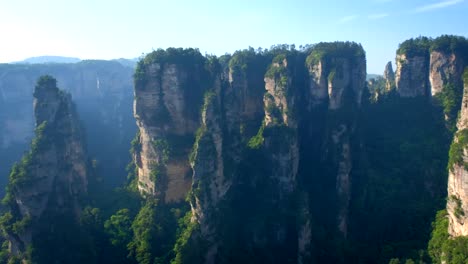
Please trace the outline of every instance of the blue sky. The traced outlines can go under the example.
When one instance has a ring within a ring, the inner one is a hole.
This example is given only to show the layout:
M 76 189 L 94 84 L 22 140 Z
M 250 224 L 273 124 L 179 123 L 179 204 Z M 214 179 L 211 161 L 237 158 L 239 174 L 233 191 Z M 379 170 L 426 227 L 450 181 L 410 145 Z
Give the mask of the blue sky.
M 290 0 L 286 1 L 272 0 L 204 0 L 192 1 L 172 0 L 168 1 L 110 0 L 0 0 L 0 62 L 18 61 L 28 57 L 44 55 L 57 55 L 91 59 L 134 58 L 158 48 L 177 47 L 197 47 L 204 53 L 220 55 L 250 46 L 267 48 L 274 44 L 309 44 L 324 41 L 347 40 L 361 42 L 367 53 L 368 73 L 381 73 L 387 60 L 393 61 L 398 44 L 406 39 L 422 35 L 434 37 L 444 34 L 453 34 L 468 37 L 467 17 L 468 13 L 468 0 L 363 0 L 359 1 L 343 0 Z

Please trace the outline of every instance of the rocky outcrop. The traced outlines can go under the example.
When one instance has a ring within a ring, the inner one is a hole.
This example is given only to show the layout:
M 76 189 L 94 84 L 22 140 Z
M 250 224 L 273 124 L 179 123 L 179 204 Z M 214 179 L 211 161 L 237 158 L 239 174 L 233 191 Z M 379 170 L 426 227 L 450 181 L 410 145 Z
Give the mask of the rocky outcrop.
M 192 189 L 193 195 L 191 201 L 193 220 L 199 224 L 201 235 L 209 244 L 205 257 L 207 263 L 215 263 L 215 258 L 220 242 L 216 237 L 216 225 L 213 224 L 214 220 L 219 213 L 219 204 L 226 194 L 232 184 L 233 176 L 230 172 L 225 170 L 226 136 L 223 132 L 224 125 L 222 121 L 221 112 L 221 93 L 220 80 L 217 80 L 214 89 L 205 98 L 202 114 L 202 123 L 199 131 L 197 140 L 194 146 L 191 163 L 193 170 L 193 180 Z M 225 175 L 226 171 L 229 175 Z
M 241 54 L 235 54 L 233 59 L 237 63 L 231 63 L 224 73 L 217 69 L 212 70 L 214 80 L 211 89 L 205 93 L 201 116 L 201 125 L 197 133 L 197 137 L 191 156 L 191 165 L 193 170 L 191 204 L 193 219 L 200 227 L 200 235 L 207 243 L 207 248 L 204 257 L 206 263 L 216 263 L 219 247 L 226 243 L 219 236 L 219 228 L 225 228 L 217 224 L 218 219 L 222 218 L 224 213 L 221 203 L 225 206 L 233 196 L 227 195 L 233 185 L 241 183 L 239 172 L 240 163 L 242 162 L 245 142 L 252 136 L 254 127 L 258 128 L 263 113 L 258 113 L 258 108 L 262 109 L 262 93 L 256 92 L 258 82 L 264 82 L 256 74 L 245 70 L 240 65 L 249 65 L 252 61 L 244 61 Z M 213 62 L 217 65 L 217 61 Z
M 192 156 L 193 180 L 191 202 L 193 219 L 200 227 L 200 234 L 208 244 L 205 255 L 205 263 L 215 263 L 219 253 L 219 248 L 226 244 L 225 238 L 219 236 L 220 229 L 226 229 L 223 225 L 217 224 L 226 212 L 226 206 L 238 199 L 237 194 L 230 193 L 232 187 L 256 182 L 274 189 L 269 191 L 275 195 L 266 199 L 268 203 L 277 206 L 286 204 L 295 189 L 299 157 L 297 141 L 297 119 L 294 115 L 297 104 L 297 87 L 292 85 L 294 77 L 288 68 L 286 59 L 272 64 L 264 79 L 266 92 L 264 98 L 264 121 L 256 136 L 251 138 L 248 131 L 241 129 L 242 124 L 247 124 L 253 119 L 251 114 L 246 114 L 245 106 L 248 102 L 259 101 L 256 93 L 248 92 L 249 96 L 245 98 L 245 86 L 240 85 L 246 71 L 231 64 L 227 80 L 217 79 L 214 83 L 213 90 L 206 94 L 202 114 L 202 123 L 198 133 Z M 253 171 L 246 171 L 243 167 L 247 163 L 245 155 L 246 148 L 258 149 L 257 155 L 266 154 L 268 161 L 274 166 L 269 169 L 272 175 L 242 175 Z M 267 241 L 272 244 L 285 243 L 286 225 L 284 218 L 286 207 L 280 206 L 275 222 L 275 241 Z M 254 234 L 246 244 L 265 245 L 266 235 L 263 231 L 247 229 Z M 245 188 L 255 188 L 263 189 L 266 187 L 253 185 Z M 254 215 L 252 219 L 262 219 L 262 215 Z
M 308 69 L 309 73 L 309 89 L 308 94 L 310 94 L 310 99 L 307 101 L 309 102 L 308 107 L 309 111 L 314 107 L 319 105 L 323 103 L 328 99 L 327 78 L 327 74 L 325 71 L 325 61 L 320 60 L 317 62 L 309 65 Z
M 429 82 L 429 60 L 428 56 L 422 55 L 410 55 L 404 53 L 396 55 L 396 63 L 397 67 L 395 76 L 395 80 L 396 86 L 398 93 L 401 97 L 408 97 L 429 96 L 430 91 Z
M 383 77 L 385 81 L 385 90 L 388 91 L 392 90 L 395 85 L 395 74 L 392 67 L 392 63 L 390 62 L 388 62 L 385 67 Z
M 60 64 L 36 64 L 32 65 L 16 64 L 0 64 L 0 96 L 4 99 L 0 106 L 0 175 L 6 175 L 13 162 L 19 159 L 27 147 L 34 134 L 34 118 L 32 105 L 33 99 L 33 88 L 38 77 L 45 74 L 53 75 L 57 79 L 58 85 L 64 89 L 72 95 L 78 112 L 87 130 L 88 150 L 91 156 L 97 160 L 99 165 L 98 169 L 106 184 L 113 186 L 121 185 L 126 179 L 125 167 L 129 160 L 128 143 L 133 137 L 136 131 L 132 110 L 133 98 L 132 76 L 134 69 L 130 67 L 124 67 L 120 63 L 111 61 L 82 61 L 78 63 Z M 0 186 L 4 186 L 6 182 L 6 177 L 0 177 Z
M 334 56 L 333 53 L 322 52 L 319 47 L 312 51 L 308 59 L 311 63 L 309 65 L 310 86 L 309 105 L 327 105 L 327 113 L 321 113 L 327 115 L 325 131 L 320 133 L 326 137 L 323 139 L 321 149 L 325 151 L 326 159 L 330 165 L 334 167 L 333 171 L 335 182 L 335 193 L 338 201 L 337 205 L 337 229 L 345 236 L 347 235 L 348 211 L 351 194 L 351 181 L 350 174 L 352 167 L 352 151 L 351 143 L 357 123 L 357 114 L 360 107 L 366 80 L 366 65 L 364 52 L 361 47 L 353 46 L 349 52 L 349 56 Z M 322 54 L 322 59 L 317 59 L 317 54 Z
M 430 67 L 429 78 L 431 86 L 431 91 L 432 97 L 440 93 L 446 85 L 451 84 L 457 87 L 463 86 L 461 78 L 465 64 L 465 63 L 461 55 L 457 55 L 452 52 L 448 53 L 443 51 L 432 51 L 430 55 Z
M 332 232 L 340 231 L 346 237 L 349 200 L 351 196 L 351 176 L 353 149 L 352 142 L 365 83 L 366 71 L 365 55 L 360 45 L 347 43 L 351 48 L 352 56 L 344 56 L 342 51 L 325 53 L 324 57 L 305 66 L 306 53 L 289 50 L 276 50 L 270 54 L 260 54 L 248 51 L 233 56 L 223 71 L 217 59 L 188 59 L 192 64 L 180 63 L 186 50 L 174 57 L 168 54 L 172 51 L 157 51 L 140 62 L 135 75 L 135 98 L 134 111 L 140 131 L 134 159 L 138 170 L 138 189 L 150 200 L 153 196 L 164 202 L 182 202 L 190 186 L 189 198 L 192 216 L 188 242 L 181 247 L 189 247 L 201 239 L 203 243 L 203 250 L 195 246 L 205 263 L 241 262 L 245 258 L 262 255 L 276 248 L 289 248 L 279 255 L 282 262 L 293 259 L 306 264 L 311 258 L 314 220 L 310 202 L 316 197 L 306 186 L 300 186 L 301 181 L 310 181 L 308 173 L 300 176 L 301 142 L 317 142 L 327 168 L 326 174 L 320 176 L 332 180 L 331 189 L 321 190 L 321 194 L 330 192 L 336 204 L 331 205 L 335 220 Z M 320 118 L 326 120 L 326 126 L 322 127 L 318 137 L 300 131 L 301 127 L 315 126 L 317 108 L 325 111 Z M 192 177 L 185 178 L 191 185 L 171 189 L 171 182 L 177 182 L 188 171 Z M 191 141 L 180 141 L 176 146 L 172 140 L 195 135 L 193 149 L 188 160 Z M 248 256 L 231 255 L 233 249 L 249 250 Z M 172 173 L 167 169 L 171 163 L 187 169 Z M 305 159 L 304 163 L 318 163 L 323 161 Z M 263 92 L 258 92 L 258 83 L 262 83 Z M 269 68 L 261 63 L 269 59 Z M 194 115 L 201 109 L 201 118 Z M 254 68 L 256 61 L 263 67 Z M 259 113 L 259 105 L 264 113 Z
M 190 177 L 192 173 L 188 157 L 194 141 L 194 135 L 199 126 L 199 112 L 201 108 L 204 92 L 207 88 L 206 84 L 210 77 L 204 67 L 205 58 L 197 51 L 190 50 L 180 50 L 181 54 L 175 55 L 165 51 L 156 51 L 148 55 L 144 60 L 140 61 L 135 73 L 135 90 L 134 113 L 139 131 L 139 149 L 134 155 L 134 160 L 138 170 L 138 188 L 142 193 L 155 196 L 166 202 L 179 202 L 184 200 L 192 182 Z M 182 63 L 176 60 L 186 55 L 187 63 Z
M 455 135 L 453 142 L 450 149 L 448 189 L 447 209 L 449 220 L 449 234 L 454 237 L 463 236 L 468 236 L 468 70 L 465 70 L 464 89 L 461 109 L 457 126 L 458 131 Z
M 287 65 L 290 63 L 286 57 L 279 55 L 268 71 L 265 76 L 265 88 L 266 92 L 264 98 L 265 118 L 264 122 L 265 146 L 266 151 L 270 156 L 272 166 L 271 170 L 273 175 L 271 175 L 272 179 L 277 182 L 279 199 L 286 197 L 295 189 L 299 158 L 298 140 L 297 135 L 298 120 L 297 116 L 298 108 L 298 88 L 294 84 L 294 76 L 291 71 L 294 65 Z
M 321 103 L 327 103 L 330 110 L 336 110 L 341 108 L 345 103 L 344 101 L 348 99 L 359 105 L 361 104 L 363 89 L 365 85 L 366 67 L 365 61 L 361 58 L 357 60 L 337 57 L 326 60 L 321 60 L 315 63 L 309 65 L 309 75 L 310 79 L 309 86 L 310 96 L 309 101 L 312 103 L 309 105 L 317 105 Z
M 232 119 L 237 120 L 233 124 L 242 126 L 243 138 L 249 138 L 256 134 L 257 130 L 263 119 L 264 115 L 264 111 L 262 101 L 263 100 L 264 88 L 263 72 L 259 73 L 255 71 L 249 71 L 242 68 L 243 65 L 249 65 L 251 68 L 256 67 L 261 68 L 267 65 L 257 65 L 260 63 L 254 63 L 258 56 L 254 55 L 249 59 L 244 58 L 239 54 L 234 54 L 231 60 L 237 62 L 228 67 L 227 78 L 231 89 L 224 91 L 233 95 L 225 94 L 223 97 L 231 104 L 240 104 L 235 106 L 233 111 L 226 107 L 226 119 L 228 122 Z M 235 123 L 239 120 L 240 124 Z
M 45 224 L 54 225 L 49 222 L 43 222 L 51 215 L 55 215 L 59 219 L 65 215 L 77 221 L 81 210 L 80 202 L 87 192 L 88 179 L 90 175 L 89 165 L 82 128 L 70 96 L 57 88 L 55 79 L 49 76 L 42 76 L 38 81 L 34 93 L 34 110 L 36 121 L 36 137 L 33 141 L 30 152 L 24 156 L 21 162 L 13 167 L 7 189 L 6 199 L 10 208 L 7 225 L 3 227 L 8 235 L 10 252 L 14 255 L 24 259 L 26 250 L 36 239 L 37 227 Z

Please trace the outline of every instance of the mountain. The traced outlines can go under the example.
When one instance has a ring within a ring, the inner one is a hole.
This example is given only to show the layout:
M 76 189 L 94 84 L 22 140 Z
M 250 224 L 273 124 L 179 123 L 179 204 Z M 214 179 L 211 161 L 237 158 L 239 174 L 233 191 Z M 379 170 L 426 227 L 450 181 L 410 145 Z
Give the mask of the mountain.
M 45 95 L 35 91 L 36 120 L 52 120 L 54 130 L 43 128 L 38 124 L 30 153 L 11 170 L 6 199 L 9 209 L 0 220 L 0 225 L 10 247 L 4 246 L 0 259 L 29 258 L 38 263 L 62 262 L 77 263 L 390 263 L 465 263 L 468 256 L 466 232 L 466 131 L 468 39 L 445 35 L 434 39 L 421 37 L 402 42 L 396 52 L 396 71 L 388 62 L 381 77 L 366 81 L 366 53 L 360 44 L 353 42 L 330 42 L 308 45 L 298 50 L 292 45 L 279 45 L 267 50 L 250 48 L 221 56 L 204 56 L 196 49 L 169 48 L 154 51 L 139 60 L 134 69 L 122 66 L 119 62 L 83 61 L 70 68 L 64 66 L 0 65 L 0 80 L 3 126 L 3 142 L 12 143 L 23 127 L 15 122 L 22 112 L 9 110 L 29 94 L 29 75 L 51 71 L 72 94 L 87 133 L 87 137 L 64 138 L 74 132 L 84 136 L 80 129 L 70 129 L 70 122 L 53 122 L 54 118 L 75 117 L 67 111 L 52 111 L 58 105 L 56 98 L 70 98 L 52 86 Z M 65 251 L 51 252 L 48 246 L 32 243 L 30 248 L 11 245 L 24 230 L 50 238 L 49 245 L 64 244 Z M 87 144 L 90 149 L 81 161 L 101 157 L 87 165 L 87 188 L 67 183 L 81 173 L 69 173 L 76 169 L 73 155 L 83 153 Z M 70 232 L 80 231 L 72 243 L 53 235 L 64 214 L 68 217 Z M 38 182 L 51 178 L 65 179 L 52 189 L 43 184 L 17 185 L 19 176 L 37 175 Z M 131 161 L 127 167 L 128 179 L 121 177 L 124 153 L 129 142 Z M 44 216 L 28 218 L 16 208 L 26 207 Z M 50 157 L 50 148 L 69 151 L 53 151 L 56 162 L 43 162 L 33 157 Z M 49 216 L 58 219 L 44 229 L 39 219 Z M 133 93 L 128 96 L 128 83 L 133 72 Z M 117 179 L 121 186 L 112 191 L 110 181 Z M 54 141 L 40 146 L 42 136 Z M 55 201 L 42 206 L 34 205 L 42 200 Z M 76 201 L 73 189 L 84 196 Z M 62 204 L 77 214 L 63 210 Z M 127 119 L 133 105 L 133 116 Z
M 13 63 L 22 64 L 38 64 L 59 63 L 76 63 L 81 61 L 81 59 L 72 57 L 54 56 L 36 56 L 38 57 L 34 57 L 28 58 L 22 61 L 15 62 Z
M 9 261 L 20 260 L 24 262 L 36 262 L 45 263 L 49 261 L 56 261 L 69 263 L 81 254 L 77 252 L 90 250 L 89 245 L 80 244 L 80 230 L 81 200 L 86 197 L 91 170 L 86 150 L 83 131 L 72 101 L 70 95 L 58 89 L 56 80 L 50 76 L 46 75 L 38 79 L 34 92 L 34 113 L 36 122 L 35 137 L 32 142 L 30 150 L 25 154 L 19 163 L 14 165 L 11 172 L 4 201 L 9 209 L 2 217 L 2 227 L 9 245 Z M 55 249 L 59 247 L 72 254 L 60 255 L 60 251 Z M 74 239 L 76 244 L 69 244 L 65 241 Z M 36 249 L 32 253 L 31 248 Z M 79 249 L 74 247 L 80 245 Z
M 34 83 L 42 75 L 53 75 L 57 80 L 58 86 L 63 88 L 73 96 L 79 115 L 87 130 L 87 141 L 89 153 L 95 161 L 99 176 L 111 187 L 118 186 L 126 181 L 126 165 L 130 160 L 129 152 L 130 142 L 136 132 L 136 127 L 132 112 L 133 98 L 132 76 L 133 68 L 123 66 L 119 63 L 114 61 L 85 60 L 77 63 L 69 64 L 0 64 L 0 102 L 0 154 L 0 186 L 5 186 L 9 169 L 28 147 L 34 131 L 33 106 L 32 108 Z
M 138 61 L 138 59 L 136 58 L 132 59 L 128 59 L 121 58 L 117 59 L 112 60 L 118 62 L 121 64 L 126 67 L 135 68 Z

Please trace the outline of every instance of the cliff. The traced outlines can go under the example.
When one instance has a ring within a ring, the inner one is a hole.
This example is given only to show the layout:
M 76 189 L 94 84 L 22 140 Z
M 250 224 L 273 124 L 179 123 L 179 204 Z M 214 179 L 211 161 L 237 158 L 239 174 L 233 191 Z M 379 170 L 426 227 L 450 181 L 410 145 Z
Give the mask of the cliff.
M 456 134 L 450 149 L 449 165 L 448 190 L 447 209 L 449 221 L 448 230 L 449 234 L 453 237 L 464 236 L 468 236 L 468 229 L 466 225 L 468 218 L 465 212 L 468 212 L 468 187 L 467 183 L 468 173 L 467 164 L 468 156 L 467 152 L 468 140 L 468 89 L 468 70 L 465 70 L 464 87 L 461 111 L 457 126 L 458 130 Z
M 55 79 L 49 76 L 41 76 L 38 81 L 34 91 L 34 111 L 36 122 L 36 136 L 31 145 L 31 149 L 18 164 L 14 165 L 11 172 L 5 200 L 10 210 L 3 217 L 3 230 L 6 234 L 9 242 L 9 251 L 12 257 L 30 261 L 31 257 L 38 257 L 30 255 L 32 249 L 44 248 L 51 245 L 44 246 L 41 241 L 45 232 L 49 232 L 56 225 L 61 225 L 61 221 L 71 220 L 69 230 L 73 230 L 73 225 L 77 226 L 81 208 L 80 202 L 86 196 L 88 181 L 90 176 L 89 165 L 82 128 L 70 96 L 57 88 Z M 59 244 L 65 242 L 51 234 L 51 244 Z M 37 253 L 43 256 L 49 254 L 52 259 L 55 254 L 45 250 Z
M 398 92 L 401 97 L 407 97 L 428 96 L 430 91 L 428 78 L 429 72 L 428 65 L 428 57 L 424 55 L 418 55 L 410 56 L 406 54 L 398 54 L 396 58 L 397 69 L 396 70 L 395 79 L 396 87 Z
M 396 56 L 396 63 L 397 67 L 395 75 L 395 81 L 398 94 L 402 97 L 407 97 L 430 96 L 429 77 L 429 49 L 431 40 L 425 37 L 421 37 L 419 38 L 407 40 L 400 44 Z
M 431 98 L 434 103 L 442 107 L 445 118 L 447 128 L 453 132 L 454 131 L 458 112 L 460 108 L 463 87 L 461 75 L 466 64 L 468 51 L 468 41 L 462 37 L 444 35 L 434 39 L 422 37 L 408 40 L 400 44 L 396 57 L 397 69 L 395 78 L 397 90 L 400 96 L 408 98 L 421 97 Z
M 444 92 L 444 88 L 449 85 L 460 87 L 462 86 L 461 76 L 466 63 L 466 55 L 468 48 L 468 41 L 462 37 L 444 35 L 434 39 L 422 37 L 407 40 L 400 44 L 396 58 L 397 68 L 395 80 L 400 96 L 405 97 L 428 96 L 435 96 Z
M 291 193 L 295 189 L 299 158 L 298 141 L 297 137 L 298 117 L 298 93 L 296 83 L 294 71 L 295 65 L 294 56 L 290 55 L 288 59 L 283 53 L 275 57 L 271 65 L 265 75 L 265 90 L 264 103 L 265 115 L 263 132 L 265 148 L 266 152 L 271 155 L 272 173 L 271 177 L 277 181 L 279 199 Z
M 137 67 L 135 75 L 135 90 L 134 113 L 139 131 L 139 149 L 134 155 L 134 160 L 138 170 L 138 188 L 143 193 L 155 196 L 166 202 L 176 202 L 183 201 L 191 185 L 191 168 L 187 158 L 189 154 L 194 141 L 194 135 L 200 123 L 198 114 L 203 102 L 203 95 L 210 80 L 209 74 L 204 67 L 205 59 L 197 50 L 170 49 L 166 51 L 159 50 L 147 55 L 145 59 L 140 61 Z
M 220 219 L 224 219 L 225 215 L 235 196 L 244 176 L 241 172 L 245 157 L 245 145 L 257 131 L 264 113 L 259 111 L 262 107 L 262 92 L 258 91 L 258 83 L 262 83 L 263 76 L 256 71 L 247 71 L 246 68 L 261 67 L 263 56 L 245 50 L 234 54 L 225 69 L 221 71 L 222 65 L 216 60 L 212 60 L 211 65 L 213 65 L 211 72 L 214 77 L 213 88 L 205 94 L 201 117 L 202 123 L 197 132 L 197 137 L 191 156 L 191 163 L 193 170 L 193 180 L 190 201 L 192 209 L 193 220 L 200 228 L 200 234 L 193 233 L 192 237 L 200 236 L 206 243 L 206 250 L 203 254 L 206 263 L 216 263 L 217 259 L 230 253 L 225 250 L 219 252 L 220 248 L 226 247 L 226 231 L 231 233 L 231 225 L 218 225 Z
M 440 106 L 454 108 L 458 103 L 464 106 L 454 89 L 447 89 L 456 76 L 451 73 L 458 58 L 451 61 L 451 53 L 422 39 L 401 45 L 398 55 L 402 62 L 397 70 L 400 86 L 396 92 L 382 92 L 378 98 L 372 98 L 366 87 L 366 57 L 361 45 L 351 42 L 321 43 L 297 49 L 293 46 L 279 45 L 267 50 L 248 49 L 219 57 L 202 55 L 195 49 L 171 49 L 154 51 L 139 61 L 134 76 L 134 111 L 138 132 L 132 144 L 132 164 L 136 170 L 128 186 L 103 199 L 114 204 L 106 205 L 81 221 L 92 221 L 90 230 L 83 230 L 76 223 L 82 207 L 73 194 L 87 192 L 85 179 L 79 157 L 86 159 L 85 148 L 72 136 L 64 138 L 78 128 L 68 129 L 62 118 L 76 115 L 59 109 L 68 96 L 54 88 L 37 93 L 35 103 L 38 136 L 32 149 L 41 149 L 41 157 L 31 153 L 24 163 L 33 158 L 42 164 L 35 172 L 41 173 L 40 185 L 25 185 L 14 176 L 11 185 L 24 191 L 9 191 L 11 209 L 0 221 L 18 256 L 28 259 L 29 252 L 43 252 L 41 258 L 55 261 L 52 248 L 61 249 L 70 244 L 54 238 L 46 243 L 34 244 L 34 237 L 49 237 L 66 231 L 66 240 L 83 241 L 89 231 L 96 235 L 86 243 L 97 250 L 87 255 L 109 255 L 113 263 L 320 263 L 388 263 L 392 257 L 425 258 L 419 251 L 427 240 L 433 213 L 444 204 L 446 159 L 450 138 Z M 449 180 L 449 200 L 447 205 L 454 230 L 463 230 L 465 205 L 464 182 L 464 134 L 467 108 L 463 106 L 458 124 L 459 131 L 452 147 L 450 164 L 456 169 Z M 387 65 L 384 79 L 378 79 L 378 91 L 388 90 L 392 83 L 392 65 Z M 430 74 L 439 75 L 443 88 L 430 100 Z M 12 175 L 29 175 L 22 164 L 14 167 Z M 67 217 L 65 228 L 56 224 L 63 215 Z M 64 176 L 63 186 L 49 178 Z M 24 245 L 29 233 L 33 251 Z M 55 132 L 51 134 L 49 124 L 57 123 Z M 85 264 L 91 262 L 72 255 L 68 248 L 71 256 Z M 42 181 L 60 186 L 52 189 Z M 70 144 L 73 151 L 61 151 Z M 42 169 L 53 172 L 46 176 Z M 71 161 L 57 161 L 61 157 Z M 64 242 L 62 248 L 55 241 Z
M 351 144 L 356 129 L 358 113 L 360 108 L 366 81 L 366 67 L 364 50 L 359 45 L 353 44 L 344 45 L 338 48 L 329 50 L 327 45 L 320 46 L 320 43 L 311 53 L 307 59 L 309 71 L 311 92 L 309 96 L 311 104 L 317 106 L 312 112 L 318 112 L 318 115 L 327 115 L 323 125 L 322 132 L 313 132 L 312 134 L 319 133 L 323 137 L 318 151 L 322 151 L 322 164 L 332 169 L 327 169 L 332 179 L 330 183 L 334 182 L 335 190 L 330 190 L 338 200 L 336 218 L 338 230 L 345 236 L 347 235 L 348 215 L 348 210 L 351 192 L 351 185 L 352 181 L 350 174 L 353 164 L 352 160 L 353 150 Z M 316 102 L 319 102 L 327 109 L 321 111 Z
M 392 63 L 390 62 L 388 62 L 385 67 L 383 77 L 385 81 L 385 90 L 388 91 L 392 90 L 395 86 L 395 74 L 393 70 Z
M 444 88 L 449 84 L 459 87 L 463 86 L 462 81 L 462 76 L 463 70 L 465 66 L 465 61 L 461 54 L 456 54 L 453 52 L 434 50 L 430 53 L 430 69 L 429 78 L 431 86 L 431 91 L 432 97 L 442 92 Z
M 354 136 L 354 131 L 365 85 L 365 56 L 362 47 L 354 43 L 322 43 L 314 50 L 302 52 L 286 47 L 279 47 L 265 53 L 256 53 L 251 50 L 242 51 L 233 55 L 224 71 L 217 75 L 212 90 L 206 93 L 201 115 L 201 122 L 191 156 L 193 175 L 192 189 L 189 195 L 192 212 L 190 236 L 175 259 L 203 259 L 203 263 L 229 263 L 250 260 L 267 261 L 287 261 L 293 259 L 303 264 L 311 260 L 311 249 L 314 243 L 312 236 L 312 222 L 328 225 L 327 221 L 322 222 L 311 216 L 322 194 L 345 203 L 333 203 L 330 216 L 335 220 L 330 230 L 339 230 L 346 237 L 348 210 L 351 188 L 352 147 L 350 141 Z M 314 174 L 316 181 L 334 182 L 332 190 L 328 186 L 319 193 L 314 193 L 315 186 L 307 184 L 312 176 L 305 172 L 311 164 L 333 167 L 327 174 Z M 308 142 L 318 145 L 317 154 L 326 153 L 324 159 L 310 159 Z M 251 90 L 259 86 L 251 85 L 253 79 L 257 80 L 263 76 L 264 94 Z M 183 252 L 193 252 L 196 248 L 195 243 L 202 243 L 205 249 L 195 257 Z M 314 120 L 317 114 L 323 114 L 323 108 L 328 119 L 322 127 L 321 120 Z M 239 255 L 234 252 L 253 249 L 248 255 Z M 303 133 L 298 129 L 312 127 L 312 133 Z M 248 109 L 257 109 L 262 104 L 263 114 Z M 281 253 L 270 253 L 274 248 L 283 248 Z M 314 130 L 319 130 L 320 138 L 315 137 Z M 256 131 L 247 127 L 256 125 Z M 256 107 L 244 107 L 250 103 Z

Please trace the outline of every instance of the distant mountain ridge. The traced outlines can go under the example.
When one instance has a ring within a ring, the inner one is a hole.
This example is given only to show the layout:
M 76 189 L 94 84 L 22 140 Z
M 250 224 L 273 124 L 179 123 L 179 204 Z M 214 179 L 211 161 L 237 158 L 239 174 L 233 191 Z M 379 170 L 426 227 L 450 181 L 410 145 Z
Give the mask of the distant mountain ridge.
M 22 61 L 14 62 L 12 63 L 23 63 L 36 64 L 55 63 L 74 63 L 82 61 L 80 60 L 82 59 L 72 57 L 56 56 L 36 56 L 38 57 L 34 57 L 26 58 L 26 59 Z
M 36 56 L 38 57 L 34 57 L 26 58 L 25 60 L 14 62 L 11 63 L 13 64 L 56 64 L 77 63 L 82 61 L 84 61 L 79 58 L 72 57 L 58 56 Z M 113 59 L 109 61 L 115 61 L 119 63 L 124 66 L 128 67 L 135 68 L 138 60 L 138 58 L 127 59 L 123 58 L 119 58 L 117 59 Z

